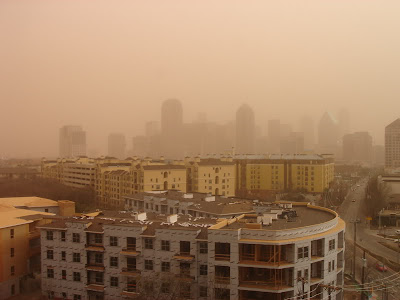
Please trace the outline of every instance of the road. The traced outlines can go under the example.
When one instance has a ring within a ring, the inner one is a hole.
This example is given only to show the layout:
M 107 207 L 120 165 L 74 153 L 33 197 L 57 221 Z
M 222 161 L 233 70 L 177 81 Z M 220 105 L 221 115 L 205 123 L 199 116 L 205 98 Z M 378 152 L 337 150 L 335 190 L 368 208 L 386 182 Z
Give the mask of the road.
M 365 193 L 368 177 L 360 181 L 354 186 L 350 190 L 345 200 L 342 204 L 338 211 L 340 217 L 346 221 L 346 267 L 347 273 L 350 273 L 352 260 L 354 251 L 353 243 L 354 235 L 354 228 L 353 221 L 358 219 L 361 221 L 357 225 L 357 244 L 377 255 L 387 258 L 395 262 L 397 259 L 398 253 L 378 243 L 384 239 L 376 235 L 377 231 L 370 230 L 363 210 L 365 197 Z M 390 269 L 384 273 L 377 270 L 376 267 L 377 260 L 373 257 L 367 254 L 366 256 L 367 262 L 367 266 L 365 270 L 365 274 L 366 282 L 377 281 L 382 282 L 382 279 L 392 275 L 388 280 L 383 280 L 388 283 L 389 299 L 400 299 L 400 289 L 396 286 L 400 285 L 400 274 L 395 275 L 394 271 Z M 359 247 L 356 251 L 356 277 L 359 282 L 361 281 L 362 258 L 363 252 Z M 375 293 L 380 296 L 382 292 L 378 289 Z

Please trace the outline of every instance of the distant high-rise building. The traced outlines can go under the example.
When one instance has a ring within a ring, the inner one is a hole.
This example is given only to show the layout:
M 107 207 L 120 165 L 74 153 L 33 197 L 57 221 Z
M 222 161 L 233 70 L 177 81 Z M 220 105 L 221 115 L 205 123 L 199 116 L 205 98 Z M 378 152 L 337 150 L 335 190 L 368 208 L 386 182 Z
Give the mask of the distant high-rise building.
M 385 168 L 400 168 L 400 118 L 390 124 L 386 126 L 385 131 Z
M 276 154 L 280 153 L 280 140 L 281 132 L 280 134 L 281 127 L 280 120 L 268 120 L 268 148 L 270 153 L 276 153 Z
M 282 137 L 281 140 L 280 145 L 280 149 L 281 153 L 286 154 L 302 154 L 304 151 L 304 134 L 301 132 L 292 132 L 288 135 L 290 136 Z
M 123 134 L 119 133 L 113 133 L 108 136 L 108 154 L 109 156 L 121 159 L 125 158 L 126 152 L 125 154 L 126 148 L 126 144 L 125 137 Z
M 315 126 L 314 122 L 312 118 L 308 116 L 304 116 L 300 121 L 299 131 L 304 133 L 304 147 L 309 150 L 314 149 L 315 145 Z
M 343 160 L 350 162 L 372 162 L 372 138 L 368 132 L 357 132 L 352 134 L 346 134 L 343 138 Z
M 170 99 L 163 102 L 161 112 L 161 135 L 162 139 L 163 154 L 168 158 L 178 158 L 182 159 L 184 151 L 183 147 L 183 112 L 182 105 L 180 101 L 176 99 Z
M 63 126 L 59 131 L 59 156 L 63 158 L 71 157 L 86 156 L 86 132 L 82 130 L 82 126 Z
M 338 127 L 338 138 L 340 139 L 345 135 L 350 133 L 350 116 L 349 112 L 345 109 L 344 108 L 340 110 L 337 115 Z
M 151 137 L 159 134 L 160 132 L 160 123 L 156 121 L 148 121 L 150 122 L 146 122 L 145 127 L 145 134 L 147 137 Z
M 243 104 L 236 112 L 236 153 L 250 154 L 255 152 L 255 123 L 254 112 L 247 104 Z
M 379 166 L 384 166 L 385 162 L 385 147 L 382 145 L 374 145 L 373 148 L 373 163 Z
M 338 123 L 331 113 L 325 112 L 320 121 L 318 127 L 318 149 L 320 153 L 329 153 L 336 154 L 338 150 Z

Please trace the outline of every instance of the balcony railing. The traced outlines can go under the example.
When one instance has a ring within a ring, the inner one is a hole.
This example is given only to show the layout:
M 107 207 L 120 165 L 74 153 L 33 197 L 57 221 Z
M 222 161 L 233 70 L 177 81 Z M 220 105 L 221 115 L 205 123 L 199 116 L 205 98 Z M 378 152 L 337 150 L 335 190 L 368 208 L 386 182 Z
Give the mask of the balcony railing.
M 136 247 L 126 247 L 128 248 L 123 248 L 120 253 L 124 255 L 133 256 L 135 256 L 140 255 L 140 251 L 138 251 L 137 252 Z
M 222 284 L 230 284 L 230 277 L 218 276 L 216 274 L 215 279 L 215 283 Z
M 85 250 L 89 251 L 104 252 L 105 250 L 104 246 L 105 245 L 101 244 L 89 243 L 91 244 L 86 244 L 85 246 Z
M 215 260 L 219 260 L 228 261 L 230 260 L 230 254 L 215 254 Z
M 89 270 L 98 271 L 104 271 L 105 268 L 103 263 L 101 263 L 89 262 L 89 263 L 84 266 Z

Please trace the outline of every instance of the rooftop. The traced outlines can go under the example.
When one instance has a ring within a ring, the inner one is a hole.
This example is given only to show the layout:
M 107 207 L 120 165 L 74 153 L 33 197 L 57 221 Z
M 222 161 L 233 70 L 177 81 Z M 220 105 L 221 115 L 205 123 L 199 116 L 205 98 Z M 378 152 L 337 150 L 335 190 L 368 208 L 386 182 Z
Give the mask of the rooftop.
M 19 225 L 31 223 L 32 221 L 37 219 L 41 219 L 46 216 L 54 216 L 54 214 L 48 213 L 42 212 L 44 213 L 39 213 L 35 211 L 25 209 L 21 209 L 13 207 L 14 206 L 0 204 L 0 228 L 5 228 L 14 226 Z
M 11 197 L 9 198 L 0 198 L 0 205 L 10 206 L 12 207 L 21 208 L 25 207 L 27 208 L 48 207 L 57 207 L 58 205 L 57 201 L 39 197 Z

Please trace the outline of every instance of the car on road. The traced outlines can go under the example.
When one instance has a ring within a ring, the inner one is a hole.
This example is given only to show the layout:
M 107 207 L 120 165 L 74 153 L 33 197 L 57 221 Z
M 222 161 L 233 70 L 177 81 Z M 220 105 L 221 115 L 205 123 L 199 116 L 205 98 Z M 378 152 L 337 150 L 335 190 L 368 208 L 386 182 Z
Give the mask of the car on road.
M 376 269 L 381 272 L 386 272 L 388 271 L 387 267 L 383 264 L 379 262 L 377 262 L 376 265 Z
M 359 183 L 358 185 L 357 183 L 357 187 L 360 187 Z
M 400 235 L 400 230 L 396 230 L 395 233 L 396 235 Z
M 354 199 L 352 199 L 352 202 L 356 202 L 356 200 Z

